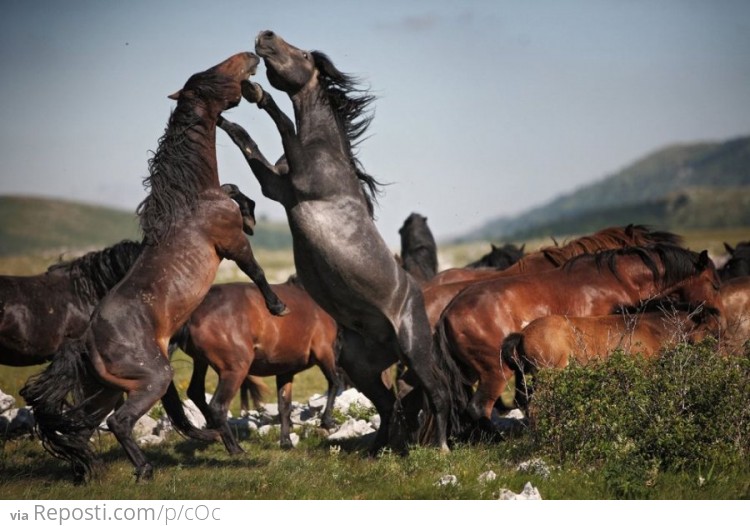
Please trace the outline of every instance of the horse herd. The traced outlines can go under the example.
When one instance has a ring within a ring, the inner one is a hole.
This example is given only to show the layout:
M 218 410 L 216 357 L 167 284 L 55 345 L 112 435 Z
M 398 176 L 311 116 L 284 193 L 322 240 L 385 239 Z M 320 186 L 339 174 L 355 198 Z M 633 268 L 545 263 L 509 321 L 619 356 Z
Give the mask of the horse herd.
M 51 361 L 48 367 L 28 381 L 20 393 L 34 410 L 38 433 L 47 451 L 70 462 L 77 482 L 89 479 L 93 467 L 90 437 L 104 419 L 133 464 L 137 481 L 151 477 L 154 469 L 133 439 L 133 426 L 159 399 L 178 430 L 195 440 L 222 440 L 230 453 L 242 452 L 226 421 L 228 405 L 241 388 L 258 394 L 252 375 L 276 377 L 283 448 L 289 446 L 292 378 L 296 373 L 317 364 L 330 384 L 322 425 L 332 428 L 331 408 L 343 376 L 372 401 L 382 420 L 370 451 L 389 446 L 401 452 L 418 439 L 448 451 L 448 442 L 479 430 L 483 436 L 499 434 L 490 418 L 510 380 L 515 378 L 515 403 L 525 409 L 530 401 L 527 376 L 540 367 L 563 367 L 573 358 L 584 362 L 618 346 L 653 355 L 676 338 L 694 342 L 710 334 L 720 341 L 720 352 L 738 352 L 750 334 L 746 316 L 750 294 L 750 244 L 728 247 L 732 258 L 717 272 L 706 251 L 697 253 L 682 247 L 679 236 L 636 225 L 614 227 L 525 255 L 523 247 L 498 247 L 473 266 L 437 272 L 437 249 L 424 217 L 412 213 L 401 229 L 401 257 L 394 257 L 375 227 L 372 214 L 379 185 L 356 158 L 356 146 L 370 123 L 369 106 L 374 99 L 321 52 L 296 48 L 271 31 L 259 32 L 253 53 L 244 51 L 192 77 L 171 98 L 177 101 L 143 183 L 149 194 L 137 209 L 144 238 L 139 242 L 126 241 L 70 262 L 54 265 L 37 277 L 0 276 L 0 365 L 22 366 Z M 220 185 L 215 147 L 217 126 L 227 133 L 245 158 L 264 195 L 284 205 L 292 234 L 296 277 L 283 284 L 269 285 L 245 235 L 253 233 L 255 204 L 234 185 Z M 278 129 L 285 153 L 277 163 L 268 162 L 246 129 L 221 117 L 223 111 L 239 104 L 243 98 L 268 114 Z M 187 394 L 206 416 L 207 428 L 196 430 L 185 416 L 168 357 L 178 345 L 193 358 L 194 368 Z M 295 120 L 284 114 L 268 92 L 250 80 L 262 58 L 272 87 L 290 96 Z M 221 259 L 232 259 L 253 282 L 212 285 Z M 218 372 L 218 386 L 209 404 L 205 398 L 205 376 L 209 366 Z M 398 363 L 397 382 L 386 372 Z

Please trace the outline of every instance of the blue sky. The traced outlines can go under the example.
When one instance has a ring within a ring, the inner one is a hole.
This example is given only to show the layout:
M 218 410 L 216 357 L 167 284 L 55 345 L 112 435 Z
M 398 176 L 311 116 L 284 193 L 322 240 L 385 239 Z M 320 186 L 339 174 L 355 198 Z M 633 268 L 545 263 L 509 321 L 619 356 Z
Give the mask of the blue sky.
M 376 211 L 380 232 L 396 248 L 399 226 L 412 211 L 424 214 L 438 239 L 454 235 L 500 215 L 512 215 L 620 169 L 637 158 L 667 144 L 723 139 L 750 134 L 750 2 L 742 0 L 456 1 L 189 1 L 0 0 L 0 194 L 26 194 L 59 197 L 134 209 L 145 195 L 141 182 L 174 102 L 166 96 L 180 88 L 188 77 L 241 50 L 253 50 L 253 39 L 259 30 L 272 29 L 296 46 L 326 52 L 341 70 L 358 75 L 377 96 L 375 118 L 359 154 L 366 170 L 388 185 Z M 221 180 L 238 184 L 258 202 L 257 213 L 283 219 L 282 206 L 264 199 L 237 149 L 221 133 L 217 141 Z M 280 141 L 268 117 L 246 103 L 226 115 L 247 128 L 270 159 L 281 155 Z M 255 79 L 271 91 L 262 66 Z M 290 112 L 283 93 L 274 96 Z

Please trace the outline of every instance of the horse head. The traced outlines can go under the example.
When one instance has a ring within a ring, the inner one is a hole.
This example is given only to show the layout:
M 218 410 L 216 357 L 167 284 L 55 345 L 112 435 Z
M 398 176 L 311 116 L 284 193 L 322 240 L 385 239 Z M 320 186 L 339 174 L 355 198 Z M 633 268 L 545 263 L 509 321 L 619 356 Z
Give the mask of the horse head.
M 238 105 L 241 99 L 241 82 L 246 81 L 255 73 L 260 60 L 258 56 L 250 52 L 239 52 L 220 63 L 204 71 L 192 75 L 181 89 L 169 96 L 170 99 L 179 101 L 183 99 L 201 101 L 217 115 L 223 111 Z

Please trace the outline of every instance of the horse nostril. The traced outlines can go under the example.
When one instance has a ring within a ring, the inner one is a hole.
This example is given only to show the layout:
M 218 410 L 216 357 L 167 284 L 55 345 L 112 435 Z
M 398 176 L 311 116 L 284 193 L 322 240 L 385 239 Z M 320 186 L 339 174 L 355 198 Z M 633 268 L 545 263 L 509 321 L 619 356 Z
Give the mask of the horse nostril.
M 273 31 L 267 30 L 263 32 L 262 35 L 265 38 L 272 38 L 275 36 Z

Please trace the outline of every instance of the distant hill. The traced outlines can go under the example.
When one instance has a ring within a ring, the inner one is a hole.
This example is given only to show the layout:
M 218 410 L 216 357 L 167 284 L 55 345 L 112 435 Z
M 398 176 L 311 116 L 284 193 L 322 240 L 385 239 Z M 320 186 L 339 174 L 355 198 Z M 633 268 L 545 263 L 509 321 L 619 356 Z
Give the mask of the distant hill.
M 141 238 L 136 216 L 134 212 L 55 199 L 13 196 L 0 196 L 0 256 L 8 256 L 50 253 L 75 252 L 100 248 L 114 244 L 124 239 L 137 240 Z M 259 220 L 255 235 L 252 239 L 253 246 L 274 249 L 291 248 L 291 235 L 286 224 Z
M 555 235 L 592 231 L 605 226 L 627 223 L 645 223 L 663 227 L 685 226 L 698 227 L 718 227 L 750 225 L 750 215 L 747 211 L 750 195 L 750 136 L 717 143 L 705 143 L 671 146 L 655 152 L 637 161 L 621 171 L 512 218 L 504 217 L 493 220 L 462 237 L 462 239 L 486 239 L 521 238 L 536 234 Z

